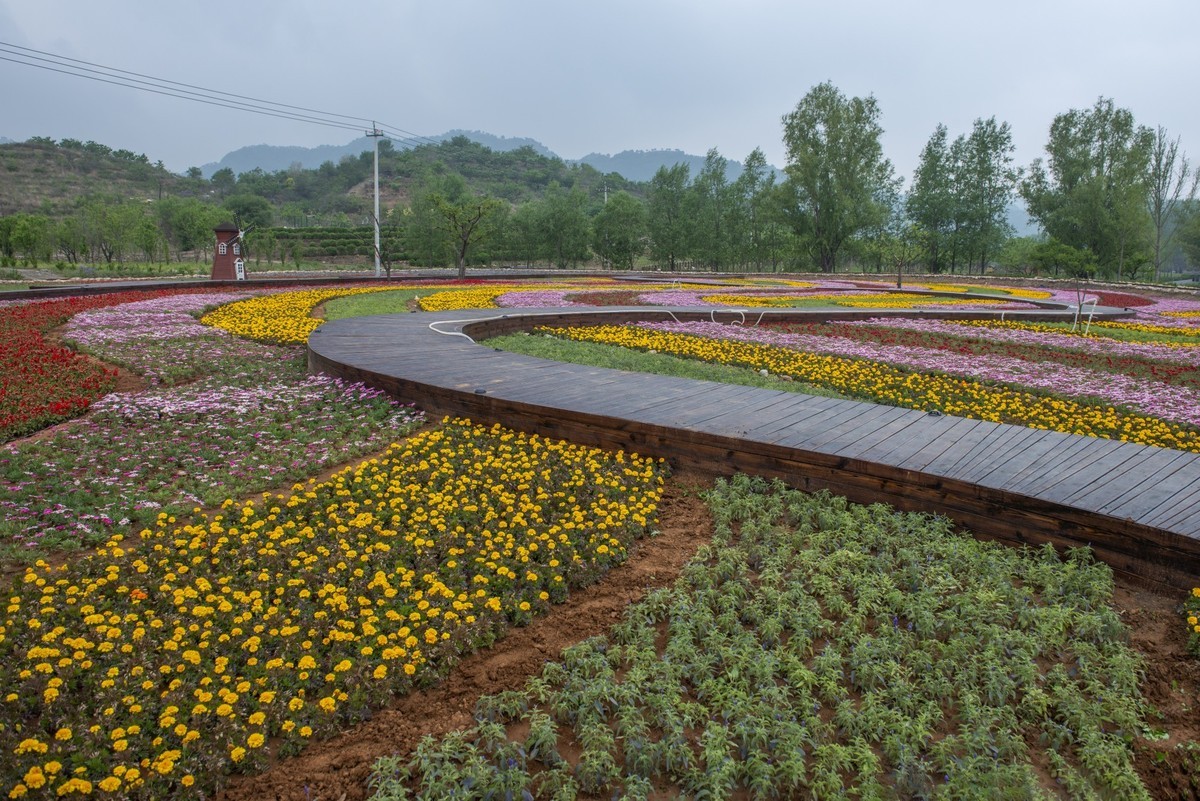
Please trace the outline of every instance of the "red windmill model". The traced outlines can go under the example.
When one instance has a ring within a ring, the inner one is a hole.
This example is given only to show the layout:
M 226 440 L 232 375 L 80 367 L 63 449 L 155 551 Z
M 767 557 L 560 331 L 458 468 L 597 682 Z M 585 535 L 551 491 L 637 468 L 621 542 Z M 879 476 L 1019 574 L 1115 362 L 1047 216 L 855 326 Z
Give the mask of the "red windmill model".
M 214 230 L 216 237 L 216 246 L 214 252 L 214 260 L 211 275 L 211 280 L 246 280 L 245 263 L 241 229 L 233 223 L 226 222 L 217 226 Z

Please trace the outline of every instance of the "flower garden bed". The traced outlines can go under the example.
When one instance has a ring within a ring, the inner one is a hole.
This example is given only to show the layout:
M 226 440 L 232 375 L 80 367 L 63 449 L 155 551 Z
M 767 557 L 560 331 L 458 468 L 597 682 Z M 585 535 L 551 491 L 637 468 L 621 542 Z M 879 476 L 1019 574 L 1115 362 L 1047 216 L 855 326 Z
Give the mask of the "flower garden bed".
M 636 588 L 605 580 L 558 613 L 549 604 L 614 569 L 644 533 L 686 527 L 690 549 L 709 530 L 680 494 L 659 514 L 661 475 L 652 463 L 455 421 L 422 433 L 351 469 L 282 490 L 297 474 L 319 470 L 311 451 L 277 458 L 258 444 L 304 438 L 304 448 L 364 435 L 376 452 L 418 419 L 361 389 L 310 385 L 296 347 L 276 344 L 301 339 L 316 298 L 283 294 L 226 305 L 205 329 L 190 328 L 207 301 L 126 308 L 108 319 L 79 317 L 67 332 L 89 351 L 147 376 L 150 391 L 105 401 L 73 428 L 76 465 L 62 484 L 31 472 L 34 461 L 54 465 L 58 451 L 20 442 L 7 454 L 10 485 L 46 501 L 100 476 L 77 518 L 108 542 L 94 557 L 35 566 L 13 586 L 0 634 L 4 695 L 0 708 L 0 745 L 11 755 L 0 790 L 14 796 L 197 797 L 236 774 L 227 797 L 364 797 L 369 763 L 403 741 L 413 746 L 372 773 L 379 796 L 424 786 L 434 798 L 454 775 L 519 798 L 522 787 L 645 797 L 649 791 L 773 797 L 771 793 L 895 791 L 960 793 L 1002 782 L 1018 791 L 1038 784 L 1058 797 L 1178 793 L 1200 764 L 1185 744 L 1200 732 L 1156 718 L 1137 691 L 1138 662 L 1112 609 L 1111 575 L 1082 555 L 1065 565 L 1043 553 L 1024 556 L 946 535 L 935 521 L 757 489 L 713 495 L 717 536 L 674 588 L 651 559 Z M 121 523 L 143 488 L 171 481 L 171 471 L 143 458 L 121 465 L 121 454 L 153 452 L 194 421 L 195 453 L 227 431 L 229 448 L 173 473 L 229 473 L 207 496 L 192 486 Z M 1194 362 L 1134 347 L 1112 369 L 1189 392 L 1194 387 Z M 443 291 L 455 303 L 519 303 L 520 294 L 577 303 L 580 296 L 557 286 Z M 1026 342 L 1018 346 L 972 345 L 964 355 L 1052 364 L 1053 344 Z M 1146 695 L 1170 715 L 1180 714 L 1170 686 L 1200 691 L 1189 677 L 1160 676 L 1153 660 Z M 757 745 L 763 737 L 801 737 L 806 759 L 785 764 Z M 528 684 L 565 632 L 605 636 L 578 646 Z M 448 675 L 445 686 L 474 685 L 461 696 L 424 709 L 429 684 Z M 765 716 L 785 667 L 792 717 Z M 513 624 L 528 626 L 511 635 L 535 656 L 486 647 Z M 836 334 L 865 347 L 892 334 L 838 325 Z M 165 438 L 114 441 L 112 455 L 97 454 L 105 437 L 141 428 Z M 1179 624 L 1150 646 L 1181 655 L 1188 638 Z M 377 712 L 401 693 L 422 724 Z M 1069 368 L 1105 372 L 1101 357 L 1081 346 Z M 606 630 L 647 582 L 664 588 Z M 900 333 L 909 348 L 934 350 L 936 336 Z M 137 326 L 180 335 L 129 339 L 122 332 Z M 977 670 L 979 653 L 1003 662 L 1000 673 Z M 309 744 L 351 724 L 351 739 Z M 935 652 L 945 672 L 912 667 Z M 182 336 L 196 337 L 198 356 L 189 360 Z M 257 480 L 268 495 L 232 492 Z M 421 729 L 447 737 L 417 745 Z M 333 447 L 328 464 L 355 458 Z M 326 429 L 334 408 L 349 416 Z M 500 671 L 509 658 L 529 668 Z M 799 585 L 805 598 L 780 601 Z M 611 610 L 593 618 L 590 601 Z M 670 738 L 679 725 L 689 745 Z

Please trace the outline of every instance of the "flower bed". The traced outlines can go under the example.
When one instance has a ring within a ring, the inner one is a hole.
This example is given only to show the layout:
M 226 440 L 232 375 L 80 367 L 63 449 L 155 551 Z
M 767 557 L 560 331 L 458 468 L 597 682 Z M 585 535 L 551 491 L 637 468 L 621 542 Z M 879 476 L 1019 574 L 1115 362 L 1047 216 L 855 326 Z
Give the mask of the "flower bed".
M 1041 395 L 944 375 L 911 372 L 878 362 L 808 353 L 766 345 L 652 330 L 651 326 L 599 326 L 585 328 L 545 329 L 541 331 L 572 339 L 605 343 L 763 370 L 832 389 L 848 396 L 879 403 L 972 418 L 1132 442 L 1200 453 L 1200 429 L 1100 405 L 1090 404 L 1052 394 Z
M 1074 364 L 1094 364 L 1105 363 L 1122 372 L 1145 370 L 1157 380 L 1170 380 L 1183 367 L 1190 373 L 1196 370 L 1193 352 L 1177 343 L 1127 342 L 1102 337 L 1073 335 L 1069 329 L 1048 327 L 1043 325 L 1008 321 L 951 321 L 905 318 L 877 318 L 868 320 L 837 322 L 832 330 L 853 332 L 859 328 L 875 331 L 915 332 L 926 342 L 961 342 L 968 339 L 974 347 L 982 347 L 992 352 L 1016 346 L 1022 354 L 1045 354 L 1053 360 Z M 886 335 L 880 333 L 871 335 L 881 338 Z
M 488 641 L 504 621 L 521 622 L 622 560 L 631 541 L 652 526 L 662 476 L 656 462 L 454 421 L 392 447 L 386 454 L 320 482 L 244 503 L 227 502 L 219 515 L 160 515 L 155 524 L 128 541 L 117 535 L 93 557 L 56 568 L 41 562 L 12 590 L 0 631 L 0 744 L 0 791 L 8 794 L 89 792 L 108 797 L 161 798 L 215 786 L 230 770 L 254 770 L 264 764 L 268 740 L 285 755 L 386 703 L 389 697 L 447 669 L 457 654 Z
M 375 801 L 453 798 L 466 786 L 474 798 L 848 798 L 1099 798 L 1147 801 L 1150 797 L 1133 767 L 1131 742 L 1144 727 L 1147 710 L 1137 687 L 1142 663 L 1127 644 L 1129 634 L 1112 608 L 1112 571 L 1078 551 L 1063 563 L 1052 548 L 1024 552 L 963 537 L 946 519 L 851 504 L 824 494 L 813 496 L 739 476 L 710 493 L 717 532 L 674 584 L 631 607 L 607 637 L 595 637 L 569 649 L 524 686 L 478 700 L 474 727 L 422 742 L 411 757 L 378 760 L 371 779 Z
M 1126 369 L 1142 368 L 1137 375 L 1127 375 L 1114 364 L 1090 359 L 1075 365 L 1063 364 L 1046 353 L 1004 352 L 993 346 L 968 347 L 949 341 L 923 338 L 876 340 L 870 336 L 870 329 L 861 326 L 781 325 L 746 327 L 703 322 L 680 323 L 667 322 L 643 324 L 655 330 L 757 343 L 799 351 L 872 361 L 914 371 L 967 378 L 986 383 L 1038 390 L 1121 407 L 1146 415 L 1200 427 L 1200 381 L 1195 369 L 1125 362 Z M 1176 382 L 1155 379 L 1146 373 L 1152 370 L 1177 378 Z M 851 336 L 840 336 L 835 332 L 847 332 Z
M 49 342 L 43 335 L 79 313 L 138 300 L 164 297 L 188 290 L 163 290 L 150 292 L 128 292 L 13 304 L 0 308 L 0 441 L 6 441 L 80 414 L 95 400 L 110 390 L 115 383 L 116 373 L 67 348 Z
M 312 309 L 330 299 L 371 292 L 390 291 L 396 287 L 383 286 L 379 287 L 359 287 L 344 289 L 291 291 L 257 297 L 223 306 L 201 317 L 201 323 L 221 329 L 236 335 L 259 341 L 288 344 L 304 344 L 311 333 L 324 322 L 311 316 Z
M 413 408 L 396 403 L 378 391 L 324 377 L 303 377 L 302 363 L 293 352 L 285 360 L 255 364 L 255 372 L 239 377 L 227 371 L 202 384 L 176 389 L 127 395 L 110 395 L 95 404 L 92 416 L 38 441 L 0 450 L 0 541 L 8 558 L 29 559 L 22 551 L 38 554 L 96 545 L 116 531 L 147 525 L 161 510 L 176 515 L 195 506 L 215 506 L 232 493 L 243 495 L 293 482 L 357 456 L 382 449 L 423 422 L 423 416 Z M 263 381 L 262 372 L 274 367 L 274 382 Z

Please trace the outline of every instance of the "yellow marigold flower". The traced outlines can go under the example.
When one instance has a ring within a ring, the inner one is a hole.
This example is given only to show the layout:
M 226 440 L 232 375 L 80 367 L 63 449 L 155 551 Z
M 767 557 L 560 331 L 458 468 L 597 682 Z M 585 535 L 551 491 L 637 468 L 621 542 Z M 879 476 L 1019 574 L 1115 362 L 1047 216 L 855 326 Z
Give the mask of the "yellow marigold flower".
M 387 673 L 387 669 L 386 665 L 381 664 L 375 668 L 372 674 L 373 678 L 378 679 L 382 679 L 386 677 Z
M 77 792 L 83 795 L 87 795 L 91 793 L 92 789 L 92 785 L 89 781 L 76 777 L 57 787 L 56 794 L 62 796 Z
M 110 793 L 115 792 L 121 786 L 121 780 L 115 776 L 109 776 L 99 782 L 98 786 L 102 791 Z
M 26 772 L 23 778 L 24 785 L 32 789 L 38 789 L 45 785 L 47 780 L 40 766 L 35 765 Z
M 64 727 L 59 729 L 58 729 L 55 735 L 55 739 L 61 741 L 69 741 L 72 737 L 72 730 L 68 727 Z
M 230 754 L 232 761 L 236 763 L 241 762 L 244 758 L 246 754 L 245 748 L 238 746 L 233 748 Z
M 247 739 L 247 744 L 250 748 L 255 749 L 260 747 L 264 744 L 265 740 L 264 736 L 260 733 L 256 732 L 250 735 Z

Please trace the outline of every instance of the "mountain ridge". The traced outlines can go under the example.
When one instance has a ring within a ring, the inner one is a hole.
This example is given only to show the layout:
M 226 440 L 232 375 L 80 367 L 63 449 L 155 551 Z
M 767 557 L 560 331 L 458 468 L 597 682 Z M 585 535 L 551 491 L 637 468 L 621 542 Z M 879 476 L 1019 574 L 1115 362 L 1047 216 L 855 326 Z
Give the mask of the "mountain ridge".
M 526 147 L 543 156 L 558 159 L 568 164 L 586 164 L 605 174 L 614 172 L 631 181 L 643 182 L 651 180 L 660 167 L 671 167 L 679 163 L 686 163 L 693 178 L 702 169 L 706 156 L 687 153 L 679 149 L 625 150 L 615 154 L 591 153 L 577 159 L 563 158 L 538 141 L 528 137 L 504 137 L 485 132 L 455 129 L 436 136 L 418 137 L 393 141 L 394 146 L 401 148 L 444 142 L 461 135 L 495 151 L 506 152 Z M 208 179 L 218 170 L 229 168 L 237 175 L 257 169 L 270 173 L 298 166 L 304 169 L 315 169 L 327 161 L 337 162 L 343 158 L 356 156 L 373 148 L 371 137 L 362 136 L 344 145 L 324 145 L 313 147 L 272 145 L 264 144 L 246 146 L 227 153 L 220 161 L 208 163 L 200 167 L 203 176 Z M 726 173 L 727 179 L 733 181 L 744 171 L 741 161 L 728 159 Z M 782 179 L 782 170 L 772 166 L 778 177 Z

